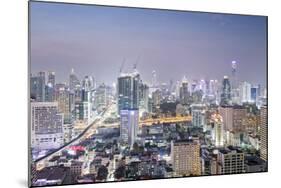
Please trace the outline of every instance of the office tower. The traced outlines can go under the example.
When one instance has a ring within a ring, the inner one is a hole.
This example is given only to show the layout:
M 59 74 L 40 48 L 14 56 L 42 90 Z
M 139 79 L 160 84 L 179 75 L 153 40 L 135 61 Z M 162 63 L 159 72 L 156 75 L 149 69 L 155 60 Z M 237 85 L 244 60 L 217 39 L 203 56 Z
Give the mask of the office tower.
M 240 87 L 240 93 L 241 99 L 241 103 L 247 103 L 251 102 L 251 84 L 247 82 L 243 82 Z
M 147 112 L 149 111 L 148 102 L 149 104 L 148 98 L 149 100 L 149 88 L 147 84 L 143 83 L 141 83 L 139 89 L 139 97 L 140 103 L 139 101 L 140 106 L 140 110 L 142 110 Z
M 107 92 L 106 85 L 104 84 L 102 84 L 98 87 L 97 87 L 94 97 L 94 105 L 96 109 L 102 109 L 106 107 L 107 103 Z
M 155 107 L 159 107 L 161 103 L 162 98 L 162 94 L 160 90 L 158 89 L 152 93 L 152 99 L 154 108 Z
M 123 143 L 127 143 L 132 149 L 132 147 L 136 140 L 138 131 L 138 126 L 139 114 L 138 109 L 128 109 L 124 110 L 121 110 L 120 113 L 120 119 L 121 123 L 120 128 L 120 138 Z
M 40 72 L 36 75 L 31 75 L 30 84 L 30 97 L 36 101 L 37 102 L 44 102 L 45 100 L 45 72 Z
M 188 87 L 188 82 L 186 78 L 187 77 L 184 77 L 181 84 L 180 89 L 180 100 L 181 104 L 186 105 L 189 103 L 189 95 L 190 97 Z
M 224 144 L 224 133 L 223 124 L 223 120 L 222 116 L 218 113 L 216 113 L 211 116 L 211 121 L 213 125 L 212 124 L 213 128 L 213 132 L 212 137 L 213 137 L 214 145 L 217 147 L 222 147 Z
M 193 82 L 191 84 L 191 93 L 195 92 L 198 88 L 197 87 L 197 80 L 193 80 Z
M 30 77 L 30 98 L 36 101 L 37 96 L 38 92 L 38 87 L 39 81 L 38 76 L 32 75 Z
M 203 104 L 192 104 L 191 107 L 192 121 L 192 125 L 196 127 L 203 127 L 205 123 L 205 112 L 206 106 Z
M 246 118 L 247 114 L 247 110 L 245 107 L 237 105 L 233 106 L 223 106 L 219 107 L 219 113 L 221 114 L 223 121 L 223 126 L 225 131 L 230 131 L 235 133 L 240 132 L 244 132 L 246 128 L 243 124 L 243 120 Z
M 120 111 L 124 109 L 134 109 L 139 108 L 139 89 L 140 75 L 136 72 L 135 72 L 127 74 L 123 73 L 118 77 L 118 111 L 120 115 Z
M 75 110 L 74 112 L 75 120 L 79 120 L 84 121 L 87 125 L 90 122 L 91 118 L 91 107 L 90 102 L 82 101 L 78 101 L 76 102 L 75 103 Z
M 200 151 L 200 145 L 199 140 L 193 140 L 189 139 L 191 140 L 184 140 L 172 141 L 171 146 L 171 158 L 175 177 L 176 176 L 196 176 L 201 175 Z
M 244 153 L 240 150 L 237 148 L 235 148 L 230 146 L 226 148 L 219 149 L 218 156 L 218 161 L 219 167 L 218 174 L 232 174 L 243 173 L 244 171 Z
M 260 155 L 263 160 L 267 161 L 268 159 L 268 154 L 267 156 L 268 150 L 268 130 L 267 113 L 267 105 L 266 107 L 265 105 L 261 107 L 260 112 Z
M 227 105 L 231 104 L 231 87 L 229 79 L 227 76 L 224 76 L 224 78 L 222 84 L 221 99 L 220 104 L 223 105 Z
M 218 109 L 219 113 L 222 117 L 223 123 L 223 129 L 226 131 L 231 131 L 233 128 L 233 107 L 231 106 L 220 106 Z
M 31 144 L 32 148 L 39 150 L 46 150 L 59 148 L 63 143 L 63 114 L 59 113 L 58 108 L 58 103 L 56 102 L 31 102 Z
M 54 86 L 50 83 L 48 83 L 45 87 L 45 101 L 48 102 L 54 102 L 55 98 L 55 90 Z
M 76 89 L 81 87 L 81 84 L 74 71 L 74 69 L 71 69 L 71 72 L 69 78 L 69 86 L 70 92 L 74 92 Z
M 260 96 L 260 89 L 258 85 L 254 86 L 252 86 L 251 89 L 251 95 L 250 99 L 251 97 L 251 102 L 255 104 L 257 104 L 258 100 Z
M 94 87 L 94 81 L 92 76 L 85 76 L 83 80 L 82 81 L 82 88 L 86 90 L 87 91 L 91 91 Z
M 199 88 L 202 92 L 204 96 L 205 95 L 207 94 L 207 82 L 203 79 L 201 79 L 199 83 Z
M 247 114 L 247 109 L 245 107 L 237 105 L 233 106 L 233 126 L 231 131 L 233 131 L 235 133 L 241 132 L 245 132 L 246 128 L 243 124 L 243 120 L 246 118 Z
M 209 89 L 208 92 L 209 90 L 209 95 L 215 95 L 215 81 L 214 80 L 210 80 L 209 83 Z
M 53 72 L 49 71 L 48 73 L 47 80 L 47 84 L 45 86 L 45 101 L 48 102 L 54 102 L 55 98 L 55 72 Z
M 232 99 L 232 103 L 234 104 L 238 104 L 240 103 L 239 96 L 240 95 L 239 92 L 238 82 L 237 71 L 237 63 L 236 61 L 232 61 L 231 64 L 231 68 L 232 72 L 231 77 L 231 85 L 232 89 L 231 87 L 232 96 L 231 94 Z
M 55 95 L 55 101 L 59 102 L 58 103 L 58 109 L 60 113 L 63 113 L 64 117 L 64 123 L 71 123 L 71 112 L 70 95 L 69 88 L 64 84 L 56 84 Z
M 47 84 L 51 84 L 54 88 L 55 86 L 55 72 L 49 71 L 48 74 L 48 79 Z

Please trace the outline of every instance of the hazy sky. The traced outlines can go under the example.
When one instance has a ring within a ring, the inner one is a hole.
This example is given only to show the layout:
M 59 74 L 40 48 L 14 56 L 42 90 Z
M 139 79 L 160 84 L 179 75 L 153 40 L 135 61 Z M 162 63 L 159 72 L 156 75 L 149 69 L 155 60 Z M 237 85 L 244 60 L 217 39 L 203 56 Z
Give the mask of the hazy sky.
M 66 81 L 72 67 L 80 78 L 85 75 L 93 75 L 97 81 L 109 83 L 116 82 L 120 67 L 124 58 L 126 59 L 124 70 L 131 70 L 135 62 L 139 59 L 137 67 L 144 81 L 151 81 L 152 71 L 155 70 L 160 81 L 167 82 L 171 79 L 180 81 L 185 74 L 188 79 L 215 79 L 222 80 L 223 76 L 231 74 L 231 61 L 236 60 L 238 64 L 238 75 L 240 81 L 247 81 L 264 85 L 266 81 L 266 18 L 259 16 L 245 16 L 173 11 L 127 8 L 115 8 L 111 7 L 32 2 L 30 18 L 31 32 L 31 68 L 32 74 L 41 70 L 45 71 L 50 70 L 55 71 L 57 81 Z

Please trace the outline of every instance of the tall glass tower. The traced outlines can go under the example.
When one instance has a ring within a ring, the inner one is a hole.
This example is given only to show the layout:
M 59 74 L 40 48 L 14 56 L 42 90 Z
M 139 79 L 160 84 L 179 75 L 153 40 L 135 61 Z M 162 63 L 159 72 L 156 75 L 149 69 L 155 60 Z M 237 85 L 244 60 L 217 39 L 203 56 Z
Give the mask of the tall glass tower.
M 139 89 L 140 77 L 139 73 L 135 72 L 128 74 L 126 74 L 122 73 L 118 78 L 118 111 L 120 115 L 120 110 L 129 109 L 138 109 L 139 105 Z
M 221 99 L 220 104 L 223 105 L 230 105 L 231 103 L 231 87 L 230 82 L 228 76 L 224 76 L 224 78 L 222 84 Z

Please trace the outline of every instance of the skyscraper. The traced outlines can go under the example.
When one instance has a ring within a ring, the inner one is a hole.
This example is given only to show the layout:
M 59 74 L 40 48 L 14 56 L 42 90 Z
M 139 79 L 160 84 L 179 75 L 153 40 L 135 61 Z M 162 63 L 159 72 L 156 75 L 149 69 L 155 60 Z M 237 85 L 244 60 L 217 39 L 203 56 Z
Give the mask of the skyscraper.
M 224 133 L 223 124 L 223 120 L 222 116 L 218 113 L 216 113 L 212 115 L 211 120 L 213 124 L 213 137 L 214 145 L 217 147 L 222 147 L 224 144 Z
M 199 140 L 195 140 L 189 139 L 191 140 L 186 140 L 172 141 L 171 146 L 171 156 L 174 173 L 175 176 L 192 176 L 201 175 L 200 151 L 200 145 Z
M 45 87 L 45 101 L 48 102 L 53 102 L 55 99 L 55 72 L 53 72 L 49 71 L 48 74 L 48 78 L 47 83 Z
M 149 89 L 148 85 L 144 83 L 140 83 L 139 90 L 139 97 L 140 103 L 139 101 L 140 107 L 140 109 L 147 112 L 149 111 L 148 102 L 149 104 L 148 98 L 149 100 Z
M 153 106 L 155 107 L 159 107 L 161 103 L 162 95 L 161 91 L 158 89 L 152 93 L 152 98 Z
M 48 79 L 47 84 L 51 84 L 54 88 L 55 86 L 55 72 L 49 71 L 48 74 Z
M 203 127 L 205 123 L 205 110 L 206 106 L 202 104 L 192 104 L 191 107 L 192 118 L 192 122 L 193 126 L 198 127 Z
M 268 154 L 267 156 L 268 150 L 268 136 L 267 138 L 268 132 L 268 131 L 267 112 L 267 106 L 262 106 L 260 110 L 260 155 L 263 160 L 267 161 L 268 159 Z
M 231 106 L 220 106 L 218 109 L 219 113 L 222 117 L 223 123 L 223 129 L 226 131 L 231 131 L 233 128 L 233 107 Z
M 63 113 L 64 117 L 64 123 L 70 123 L 71 121 L 71 112 L 70 95 L 69 88 L 64 84 L 56 84 L 55 101 L 59 102 L 58 103 L 58 108 L 59 112 Z
M 239 94 L 240 96 L 238 84 L 237 69 L 237 63 L 236 61 L 232 61 L 231 64 L 232 71 L 230 72 L 232 72 L 231 77 L 231 87 L 232 85 L 231 90 L 232 94 L 231 95 L 232 99 L 232 103 L 235 104 L 239 104 L 240 100 L 239 102 Z
M 223 126 L 225 131 L 230 131 L 236 133 L 245 131 L 246 127 L 243 125 L 243 121 L 247 114 L 247 109 L 242 106 L 236 105 L 234 106 L 223 106 L 219 107 L 219 113 L 221 114 L 223 121 Z
M 121 73 L 121 74 L 118 78 L 118 111 L 120 115 L 120 111 L 124 109 L 138 109 L 139 107 L 139 89 L 140 75 L 136 72 L 134 72 L 129 74 Z
M 138 109 L 127 109 L 125 110 L 121 110 L 120 113 L 121 122 L 120 129 L 120 138 L 123 143 L 127 143 L 132 149 L 132 147 L 136 140 L 138 131 L 138 126 L 139 114 Z
M 229 79 L 227 76 L 224 76 L 224 78 L 222 84 L 221 99 L 221 100 L 220 104 L 223 105 L 227 105 L 231 104 L 231 87 Z
M 39 81 L 37 74 L 35 77 L 35 75 L 31 75 L 30 78 L 30 95 L 31 99 L 35 100 L 36 101 L 38 91 L 38 87 Z
M 35 149 L 42 150 L 54 149 L 59 147 L 64 143 L 63 138 L 63 114 L 59 113 L 58 108 L 58 103 L 56 102 L 31 102 L 31 147 Z
M 240 87 L 240 91 L 241 103 L 247 103 L 251 102 L 251 84 L 247 82 L 243 82 Z
M 87 91 L 91 91 L 94 87 L 94 81 L 92 77 L 93 76 L 85 76 L 83 80 L 82 81 L 82 88 L 86 90 Z
M 90 122 L 91 114 L 91 106 L 89 102 L 85 101 L 76 101 L 75 104 L 75 109 L 74 114 L 75 116 L 75 120 L 79 120 L 84 121 L 86 125 Z
M 181 104 L 186 105 L 189 103 L 189 96 L 190 96 L 188 88 L 188 82 L 186 78 L 187 77 L 184 77 L 181 84 L 180 89 L 180 100 Z
M 94 105 L 96 109 L 104 109 L 102 108 L 106 107 L 107 103 L 107 91 L 106 86 L 105 84 L 101 84 L 101 85 L 97 87 L 94 97 Z
M 69 86 L 70 92 L 74 92 L 76 89 L 81 87 L 81 84 L 74 71 L 74 69 L 71 69 L 71 72 L 69 78 Z

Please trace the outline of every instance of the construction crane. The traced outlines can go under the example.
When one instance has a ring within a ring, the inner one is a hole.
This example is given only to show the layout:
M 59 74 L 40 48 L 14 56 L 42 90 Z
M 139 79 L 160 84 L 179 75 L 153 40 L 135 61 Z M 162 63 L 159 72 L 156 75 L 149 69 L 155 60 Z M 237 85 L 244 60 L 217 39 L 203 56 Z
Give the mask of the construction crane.
M 133 68 L 135 71 L 139 62 L 140 56 L 140 55 L 139 55 L 136 60 L 136 61 L 133 66 Z
M 126 60 L 127 59 L 123 58 L 123 61 L 120 67 L 120 71 L 119 69 L 120 74 L 121 74 Z

